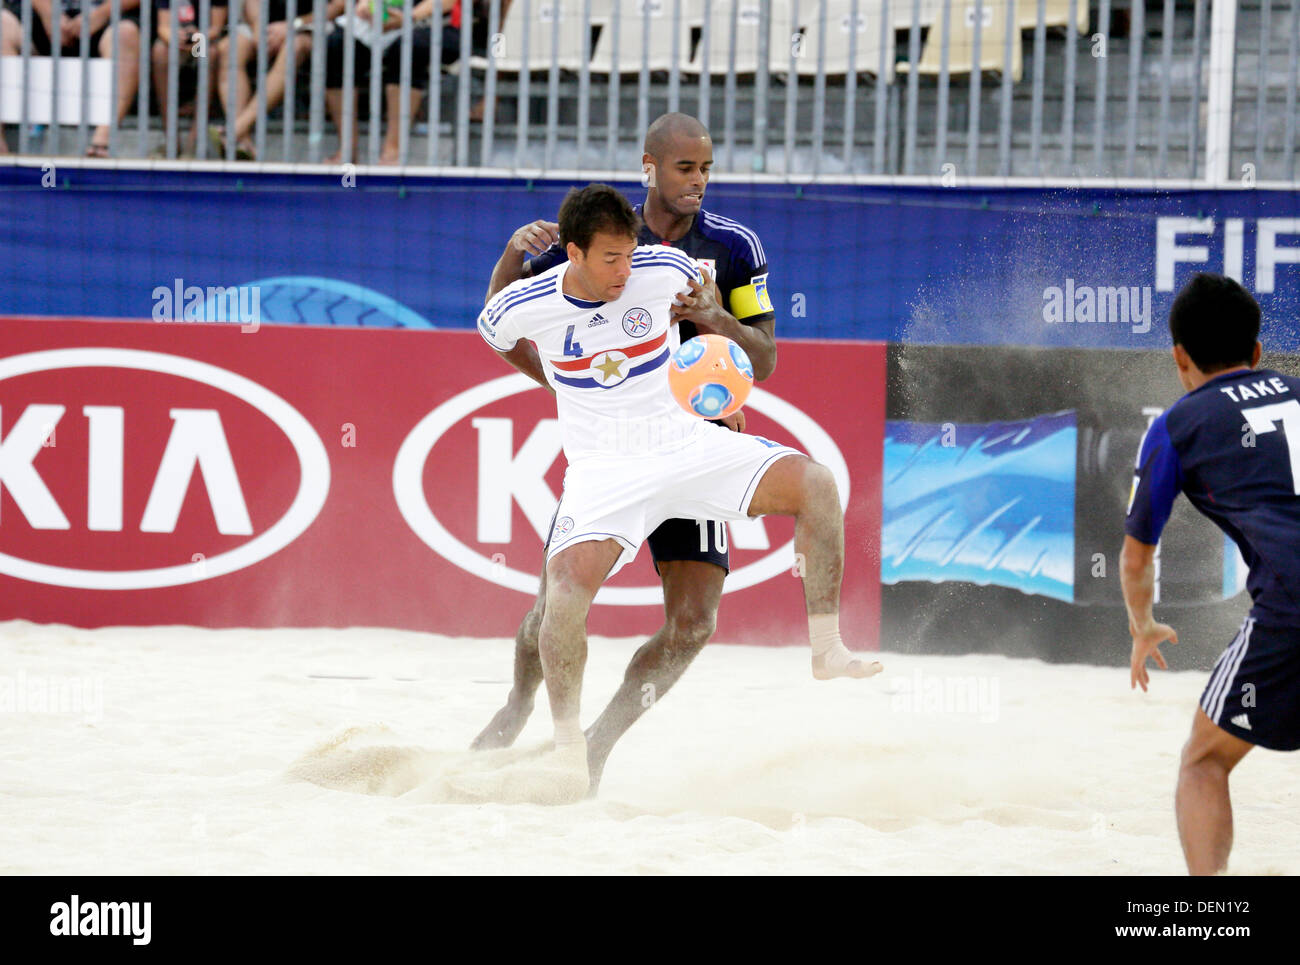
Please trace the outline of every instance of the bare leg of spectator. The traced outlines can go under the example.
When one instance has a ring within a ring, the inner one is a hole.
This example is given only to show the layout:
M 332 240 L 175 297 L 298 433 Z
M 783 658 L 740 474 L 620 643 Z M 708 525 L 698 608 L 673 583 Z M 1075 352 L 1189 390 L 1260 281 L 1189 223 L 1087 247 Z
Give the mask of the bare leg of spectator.
M 21 24 L 17 17 L 8 9 L 0 8 L 0 56 L 21 56 Z M 0 155 L 6 155 L 10 153 L 4 135 L 4 125 L 0 124 Z
M 156 41 L 151 49 L 150 68 L 154 96 L 162 112 L 164 124 L 166 123 L 168 68 L 168 45 L 162 41 Z
M 251 99 L 251 83 L 248 77 L 247 66 L 256 53 L 256 46 L 252 39 L 246 36 L 241 32 L 237 38 L 235 51 L 236 77 L 235 105 L 233 110 L 228 102 L 229 92 L 228 72 L 229 44 L 229 35 L 218 44 L 213 66 L 214 70 L 213 80 L 227 121 L 227 126 L 231 126 L 230 118 L 238 116 Z
M 124 20 L 119 23 L 118 50 L 118 60 L 115 66 L 117 77 L 118 101 L 116 107 L 117 119 L 119 126 L 135 101 L 138 85 L 139 29 L 133 21 Z M 108 157 L 110 128 L 108 124 L 95 128 L 88 154 L 95 157 Z M 101 35 L 98 47 L 99 56 L 110 60 L 113 55 L 113 39 L 111 28 Z
M 265 82 L 266 108 L 268 112 L 278 106 L 283 101 L 287 71 L 291 55 L 287 45 L 282 45 L 276 54 L 272 66 L 268 71 Z M 257 101 L 253 99 L 243 106 L 237 115 L 234 126 L 234 135 L 240 143 L 247 141 L 255 127 L 258 113 Z M 311 36 L 306 33 L 298 33 L 295 37 L 295 48 L 292 58 L 294 71 L 299 68 L 311 50 Z
M 387 127 L 379 161 L 380 164 L 391 165 L 399 163 L 401 124 L 401 85 L 387 85 L 385 89 L 387 117 Z M 414 117 L 418 111 L 424 96 L 424 91 L 412 87 L 409 93 L 410 97 L 409 116 Z
M 469 115 L 469 121 L 481 123 L 484 119 L 486 112 L 486 98 L 484 97 L 474 104 Z M 499 18 L 499 23 L 503 25 L 511 5 L 511 0 L 501 0 Z M 489 52 L 495 42 L 495 37 L 488 37 Z M 499 97 L 494 102 L 494 111 L 499 102 Z
M 327 89 L 325 95 L 326 108 L 332 121 L 342 137 L 343 123 L 343 90 L 339 89 Z M 352 113 L 352 144 L 345 146 L 341 143 L 339 151 L 330 157 L 326 158 L 324 163 L 333 164 L 352 162 L 354 157 L 356 134 L 355 92 L 351 107 Z

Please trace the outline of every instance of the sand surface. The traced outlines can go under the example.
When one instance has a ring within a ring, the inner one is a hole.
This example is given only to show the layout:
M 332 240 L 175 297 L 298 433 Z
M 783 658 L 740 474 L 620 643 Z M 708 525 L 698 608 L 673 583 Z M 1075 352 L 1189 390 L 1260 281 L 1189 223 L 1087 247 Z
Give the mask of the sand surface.
M 454 777 L 470 769 L 501 766 L 513 753 L 471 754 L 465 749 L 508 692 L 511 641 L 446 638 L 387 630 L 211 631 L 185 628 L 83 630 L 10 621 L 0 626 L 0 871 L 7 874 L 420 874 L 432 873 L 1011 874 L 1182 874 L 1172 803 L 1178 755 L 1206 674 L 1154 671 L 1152 693 L 1129 692 L 1126 669 L 1055 665 L 985 656 L 937 657 L 884 653 L 885 674 L 869 681 L 814 681 L 803 649 L 712 645 L 613 752 L 598 799 L 567 807 L 455 803 Z M 1256 750 L 1232 780 L 1237 833 L 1231 871 L 1248 874 L 1300 872 L 1300 770 L 1288 755 Z M 593 639 L 584 693 L 584 724 L 604 707 L 639 640 Z M 544 698 L 517 745 L 524 754 L 551 736 Z

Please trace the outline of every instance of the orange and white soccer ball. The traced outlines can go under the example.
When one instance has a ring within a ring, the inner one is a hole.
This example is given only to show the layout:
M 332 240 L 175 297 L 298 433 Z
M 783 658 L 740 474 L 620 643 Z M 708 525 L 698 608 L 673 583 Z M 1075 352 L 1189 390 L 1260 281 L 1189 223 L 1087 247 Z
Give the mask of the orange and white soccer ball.
M 668 367 L 669 385 L 676 400 L 687 412 L 699 417 L 712 420 L 730 416 L 745 404 L 753 384 L 753 366 L 744 350 L 736 343 L 721 335 L 707 334 L 693 337 L 682 344 L 673 354 Z

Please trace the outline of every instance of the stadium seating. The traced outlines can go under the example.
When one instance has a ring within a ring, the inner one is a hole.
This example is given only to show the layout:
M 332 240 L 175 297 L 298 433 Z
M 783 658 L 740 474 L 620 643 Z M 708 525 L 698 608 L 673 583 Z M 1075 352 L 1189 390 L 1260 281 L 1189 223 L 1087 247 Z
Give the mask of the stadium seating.
M 1007 63 L 1007 3 L 1016 0 L 984 0 L 979 4 L 974 0 L 952 4 L 949 32 L 948 71 L 950 76 L 970 74 L 974 69 L 974 27 L 977 4 L 980 9 L 982 25 L 980 36 L 979 67 L 982 72 L 1010 73 L 1014 82 L 1020 82 L 1023 72 L 1023 52 L 1019 28 L 1011 33 L 1011 63 Z M 921 75 L 938 75 L 942 68 L 941 19 L 935 23 L 927 36 L 917 70 Z M 897 69 L 906 73 L 911 66 L 902 62 Z
M 906 30 L 911 27 L 913 20 L 913 0 L 891 0 L 889 10 L 889 18 L 895 30 Z M 925 28 L 939 22 L 943 0 L 920 0 L 918 25 Z M 878 26 L 880 18 L 879 9 L 880 5 L 879 0 L 871 0 L 867 3 L 860 0 L 859 7 L 860 13 L 868 8 L 872 10 L 870 22 Z
M 648 64 L 651 71 L 669 71 L 674 59 L 673 28 L 674 0 L 601 0 L 591 4 L 593 24 L 600 25 L 600 33 L 591 64 L 591 71 L 608 75 L 614 68 L 616 52 L 618 73 L 625 74 L 640 72 L 643 61 L 643 51 L 648 50 Z M 679 31 L 677 38 L 677 62 L 684 67 L 688 63 L 691 53 L 690 22 L 695 18 L 696 0 L 676 0 L 680 5 Z M 618 18 L 617 51 L 614 42 L 613 25 L 616 9 Z
M 29 123 L 49 123 L 52 114 L 54 81 L 54 62 L 51 57 L 32 56 L 29 61 L 27 96 Z M 112 108 L 110 93 L 112 80 L 112 60 L 97 57 L 88 60 L 86 67 L 87 79 L 85 104 L 87 123 L 98 125 L 110 123 Z M 82 89 L 82 63 L 77 56 L 65 56 L 60 59 L 58 66 L 58 117 L 64 126 L 80 121 L 83 106 Z M 0 57 L 0 123 L 16 123 L 22 119 L 23 63 L 21 57 Z
M 1044 0 L 1044 26 L 1053 27 L 1065 27 L 1069 20 L 1069 0 Z M 1016 13 L 1019 26 L 1023 30 L 1034 29 L 1038 21 L 1038 0 L 1019 0 Z M 1089 27 L 1089 0 L 1076 0 L 1076 28 L 1078 33 L 1087 34 Z
M 773 73 L 787 74 L 790 66 L 790 49 L 788 45 L 775 43 L 775 37 L 791 37 L 798 32 L 801 37 L 800 55 L 795 59 L 799 76 L 811 76 L 817 74 L 819 54 L 824 49 L 825 74 L 829 76 L 842 76 L 848 73 L 850 58 L 850 30 L 853 3 L 849 0 L 827 0 L 824 44 L 821 36 L 819 4 L 815 0 L 799 4 L 799 25 L 790 24 L 788 7 L 785 12 L 787 19 L 774 25 L 771 69 Z M 853 65 L 858 74 L 879 75 L 882 49 L 880 6 L 877 0 L 858 0 L 857 39 Z M 884 49 L 887 81 L 893 80 L 895 38 L 893 29 L 884 31 Z M 790 26 L 788 30 L 778 30 L 782 22 Z
M 726 75 L 729 71 L 732 51 L 731 28 L 734 7 L 736 24 L 735 53 L 735 70 L 737 74 L 752 74 L 757 73 L 760 17 L 760 5 L 757 0 L 731 0 L 727 2 L 711 4 L 708 39 L 702 39 L 695 56 L 688 66 L 697 74 L 703 67 L 703 50 L 707 44 L 709 75 Z
M 798 5 L 798 24 L 793 21 L 793 3 L 776 1 L 772 5 L 772 25 L 769 37 L 769 73 L 782 75 L 789 74 L 792 46 L 798 36 L 796 70 L 801 77 L 817 74 L 820 10 L 818 0 L 805 0 Z M 825 44 L 825 71 L 827 76 L 842 76 L 848 73 L 852 0 L 827 0 L 827 22 Z M 880 68 L 881 40 L 881 5 L 879 0 L 858 0 L 857 48 L 853 66 L 857 73 L 876 75 Z M 738 74 L 754 74 L 758 68 L 760 5 L 757 0 L 735 0 L 737 29 L 735 57 L 735 69 Z M 729 71 L 731 52 L 731 22 L 733 3 L 712 3 L 707 44 L 709 74 L 724 75 Z M 686 69 L 697 74 L 702 70 L 705 44 L 702 39 Z M 887 74 L 892 78 L 894 41 L 892 30 L 885 30 Z M 928 5 L 936 0 L 923 0 Z
M 503 38 L 502 55 L 497 61 L 497 70 L 504 73 L 520 73 L 525 62 L 524 28 L 527 23 L 527 70 L 531 73 L 547 72 L 554 59 L 562 70 L 578 71 L 584 56 L 581 25 L 583 10 L 582 0 L 513 0 L 501 28 Z M 472 63 L 476 68 L 486 66 L 486 60 L 475 59 Z M 552 29 L 557 15 L 559 22 L 555 37 Z

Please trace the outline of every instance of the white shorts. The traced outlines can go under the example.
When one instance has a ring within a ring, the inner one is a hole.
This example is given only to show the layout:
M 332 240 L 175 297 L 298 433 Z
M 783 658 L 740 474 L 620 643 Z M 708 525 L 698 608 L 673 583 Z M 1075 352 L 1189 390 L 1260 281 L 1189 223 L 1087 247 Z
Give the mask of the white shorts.
M 766 470 L 782 457 L 801 454 L 797 449 L 707 423 L 690 443 L 670 453 L 642 456 L 602 456 L 571 463 L 565 473 L 564 488 L 546 550 L 547 559 L 577 543 L 614 538 L 624 547 L 609 576 L 634 559 L 642 543 L 665 519 L 680 518 L 746 520 L 753 495 Z

